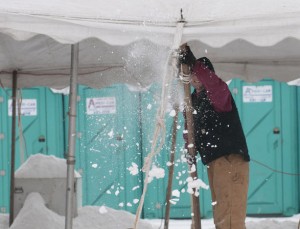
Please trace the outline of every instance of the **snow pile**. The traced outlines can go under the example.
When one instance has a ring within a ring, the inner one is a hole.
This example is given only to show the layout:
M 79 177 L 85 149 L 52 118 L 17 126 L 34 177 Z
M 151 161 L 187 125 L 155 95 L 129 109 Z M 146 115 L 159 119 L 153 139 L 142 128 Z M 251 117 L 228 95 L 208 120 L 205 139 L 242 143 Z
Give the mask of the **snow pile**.
M 26 199 L 23 207 L 17 216 L 12 225 L 9 229 L 42 229 L 40 228 L 47 229 L 56 229 L 63 228 L 64 224 L 64 217 L 57 214 L 46 208 L 45 203 L 43 199 L 39 193 L 30 193 Z
M 46 207 L 43 199 L 39 193 L 32 193 L 28 195 L 28 196 L 24 204 L 24 207 L 22 208 L 10 229 L 63 229 L 65 226 L 65 217 L 59 215 L 53 212 Z M 79 208 L 78 217 L 74 218 L 73 223 L 73 228 L 76 229 L 93 229 L 103 229 L 101 228 L 110 229 L 119 229 L 132 228 L 135 219 L 134 215 L 128 212 L 124 211 L 119 211 L 103 206 L 99 207 L 93 206 L 87 206 L 80 209 Z M 153 227 L 148 223 L 146 221 L 140 220 L 139 224 L 139 228 L 148 229 L 153 229 Z
M 66 160 L 50 155 L 50 156 L 42 154 L 34 154 L 36 155 L 31 155 L 25 162 L 15 173 L 15 177 L 18 178 L 66 178 L 67 171 L 67 167 Z M 79 173 L 75 171 L 75 177 L 81 177 Z

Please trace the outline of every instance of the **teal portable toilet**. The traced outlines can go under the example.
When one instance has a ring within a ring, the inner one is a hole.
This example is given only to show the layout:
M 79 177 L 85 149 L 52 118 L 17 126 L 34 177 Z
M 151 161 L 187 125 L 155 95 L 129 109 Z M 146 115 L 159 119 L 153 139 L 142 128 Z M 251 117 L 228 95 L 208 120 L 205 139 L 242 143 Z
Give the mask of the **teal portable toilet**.
M 9 211 L 9 195 L 10 185 L 9 181 L 10 177 L 9 173 L 10 169 L 9 166 L 10 156 L 8 140 L 9 137 L 7 133 L 8 133 L 7 112 L 6 97 L 6 91 L 1 88 L 0 89 L 0 151 L 1 149 L 0 160 L 0 212 L 3 213 L 8 213 Z
M 299 188 L 299 180 L 295 174 L 297 174 L 299 169 L 299 163 L 296 162 L 299 157 L 298 148 L 299 141 L 298 140 L 298 135 L 297 135 L 299 126 L 297 125 L 299 116 L 297 114 L 297 110 L 299 106 L 297 98 L 297 86 L 290 86 L 285 83 L 281 83 L 281 90 L 282 94 L 281 98 L 282 110 L 282 116 L 283 138 L 282 137 L 283 144 L 283 156 L 284 154 L 283 166 L 283 213 L 281 213 L 285 216 L 291 216 L 299 212 L 299 207 L 296 203 L 300 201 Z
M 54 155 L 62 158 L 64 150 L 64 139 L 63 134 L 64 130 L 62 117 L 63 105 L 62 95 L 53 93 L 49 88 L 38 87 L 32 88 L 21 89 L 19 92 L 20 109 L 17 109 L 16 132 L 15 163 L 16 171 L 19 167 L 30 155 L 40 153 L 50 155 Z M 0 206 L 1 212 L 5 213 L 9 212 L 10 169 L 11 147 L 12 110 L 11 89 L 0 89 L 0 108 L 1 112 L 0 143 L 1 154 L 0 173 Z
M 289 174 L 296 174 L 298 169 L 297 158 L 297 135 L 296 88 L 288 86 L 287 84 L 268 79 L 253 83 L 247 83 L 240 80 L 236 79 L 231 82 L 230 87 L 238 108 L 246 137 L 251 158 L 250 167 L 250 180 L 248 198 L 248 206 L 247 213 L 251 215 L 271 214 L 290 216 L 298 212 L 298 184 L 297 177 Z
M 76 163 L 76 169 L 82 176 L 83 188 L 82 186 L 83 205 L 94 205 L 98 206 L 105 205 L 117 209 L 121 209 L 129 211 L 133 213 L 136 211 L 141 194 L 142 186 L 141 177 L 131 175 L 129 169 L 134 162 L 140 169 L 141 165 L 140 131 L 139 124 L 140 120 L 138 107 L 139 107 L 139 92 L 130 91 L 126 85 L 112 85 L 112 86 L 100 89 L 96 89 L 83 86 L 79 86 L 78 91 L 77 128 Z M 65 100 L 66 130 L 68 130 L 67 114 L 68 110 L 68 97 L 66 96 Z

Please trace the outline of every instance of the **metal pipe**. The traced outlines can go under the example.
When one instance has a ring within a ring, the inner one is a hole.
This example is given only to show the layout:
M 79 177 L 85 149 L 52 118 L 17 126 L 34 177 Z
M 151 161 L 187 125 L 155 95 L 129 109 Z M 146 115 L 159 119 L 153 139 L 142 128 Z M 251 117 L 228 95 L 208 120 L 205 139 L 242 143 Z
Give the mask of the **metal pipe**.
M 184 87 L 185 95 L 186 113 L 187 124 L 188 136 L 188 144 L 195 145 L 194 135 L 193 118 L 192 111 L 191 106 L 192 108 L 191 101 L 191 92 L 190 85 L 185 83 Z M 201 229 L 201 222 L 200 203 L 200 196 L 196 196 L 195 194 L 192 194 L 192 228 L 195 229 Z M 197 164 L 196 160 L 192 163 L 195 167 L 195 171 L 191 172 L 190 175 L 193 179 L 194 180 L 198 178 L 197 169 Z M 188 147 L 188 152 L 192 157 L 196 157 L 196 152 L 194 147 L 190 147 L 189 149 Z M 192 165 L 189 165 L 189 169 L 191 170 Z M 194 192 L 196 191 L 194 188 Z
M 194 131 L 193 116 L 192 112 L 191 91 L 190 84 L 184 84 L 184 88 L 185 98 L 184 98 L 186 109 L 186 118 L 188 134 L 188 144 L 195 145 Z M 201 229 L 201 222 L 200 203 L 200 196 L 201 195 L 197 196 L 194 194 L 192 194 L 192 229 Z M 194 180 L 198 178 L 197 171 L 197 163 L 195 159 L 193 163 L 195 167 L 195 171 L 193 171 L 190 175 L 193 179 Z M 195 158 L 197 152 L 195 151 L 195 147 L 189 147 L 188 150 L 188 154 L 193 158 Z M 185 75 L 188 75 L 190 72 L 188 65 L 182 64 L 182 70 Z M 185 48 L 186 44 L 181 45 L 181 49 Z M 189 169 L 191 169 L 192 165 L 189 165 Z M 194 192 L 196 191 L 194 188 Z
M 13 75 L 12 102 L 12 122 L 11 149 L 11 162 L 10 181 L 10 209 L 9 222 L 9 226 L 11 226 L 13 222 L 14 218 L 14 199 L 15 179 L 15 153 L 16 133 L 16 107 L 17 87 L 17 71 L 13 71 Z
M 77 85 L 79 53 L 79 44 L 74 44 L 71 48 L 71 71 L 70 84 L 69 107 L 69 120 L 68 143 L 67 166 L 67 178 L 66 197 L 66 201 L 65 224 L 65 229 L 72 229 L 73 217 L 74 210 L 73 209 L 74 192 L 75 188 L 74 181 L 74 175 L 75 155 L 76 133 L 76 126 L 77 92 Z

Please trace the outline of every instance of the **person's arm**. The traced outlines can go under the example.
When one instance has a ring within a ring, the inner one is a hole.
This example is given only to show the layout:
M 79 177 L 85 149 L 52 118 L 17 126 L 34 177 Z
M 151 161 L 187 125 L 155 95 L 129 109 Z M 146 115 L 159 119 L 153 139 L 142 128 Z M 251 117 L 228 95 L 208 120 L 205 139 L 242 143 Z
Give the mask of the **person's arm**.
M 198 80 L 202 83 L 204 87 L 207 91 L 207 94 L 216 112 L 227 112 L 231 111 L 232 107 L 231 100 L 231 94 L 227 84 L 222 80 L 212 71 L 211 71 L 203 65 L 200 61 L 196 61 L 196 63 L 194 67 L 193 68 L 193 73 L 197 76 Z

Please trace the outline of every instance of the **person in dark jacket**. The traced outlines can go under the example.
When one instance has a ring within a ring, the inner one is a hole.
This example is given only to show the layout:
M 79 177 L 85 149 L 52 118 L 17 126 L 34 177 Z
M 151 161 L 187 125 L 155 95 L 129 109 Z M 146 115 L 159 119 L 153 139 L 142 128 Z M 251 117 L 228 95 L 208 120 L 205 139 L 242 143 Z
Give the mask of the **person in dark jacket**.
M 227 84 L 216 75 L 212 64 L 208 58 L 204 57 L 196 59 L 188 46 L 180 54 L 179 59 L 180 63 L 190 65 L 191 75 L 190 83 L 195 89 L 191 95 L 193 110 L 195 147 L 197 152 L 199 152 L 203 164 L 207 166 L 208 176 L 212 199 L 214 222 L 217 229 L 246 229 L 245 224 L 249 176 L 249 163 L 250 159 L 246 141 L 236 105 Z

